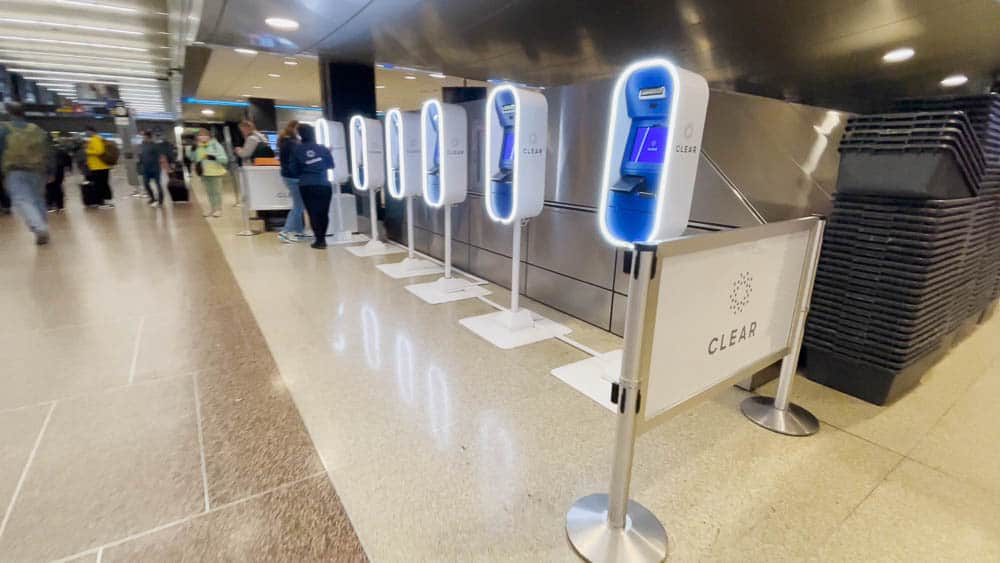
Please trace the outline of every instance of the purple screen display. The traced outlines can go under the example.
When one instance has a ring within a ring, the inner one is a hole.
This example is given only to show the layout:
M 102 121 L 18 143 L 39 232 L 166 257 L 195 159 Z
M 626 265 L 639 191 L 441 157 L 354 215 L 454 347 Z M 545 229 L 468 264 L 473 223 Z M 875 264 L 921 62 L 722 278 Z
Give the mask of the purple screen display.
M 512 158 L 514 141 L 514 131 L 510 129 L 505 131 L 503 140 L 501 161 L 508 161 Z
M 666 149 L 667 127 L 640 127 L 636 129 L 635 139 L 633 143 L 630 159 L 631 162 L 650 163 L 662 164 L 664 160 Z

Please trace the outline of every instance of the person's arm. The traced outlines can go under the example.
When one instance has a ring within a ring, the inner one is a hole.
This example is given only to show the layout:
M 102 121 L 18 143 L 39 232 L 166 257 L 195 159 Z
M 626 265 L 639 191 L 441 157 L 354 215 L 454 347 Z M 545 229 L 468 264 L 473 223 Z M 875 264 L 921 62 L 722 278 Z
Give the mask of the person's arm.
M 246 137 L 243 147 L 237 153 L 241 158 L 248 159 L 252 157 L 260 140 L 256 131 Z
M 229 160 L 225 150 L 219 142 L 214 139 L 210 144 L 210 150 L 214 160 L 224 167 L 228 166 Z
M 324 153 L 324 165 L 326 169 L 334 169 L 335 165 L 331 151 L 325 148 Z

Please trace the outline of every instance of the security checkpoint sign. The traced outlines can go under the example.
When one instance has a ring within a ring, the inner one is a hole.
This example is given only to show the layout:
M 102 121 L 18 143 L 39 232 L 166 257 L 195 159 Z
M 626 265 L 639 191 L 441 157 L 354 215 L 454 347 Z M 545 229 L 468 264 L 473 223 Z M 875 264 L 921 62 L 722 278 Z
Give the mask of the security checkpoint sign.
M 645 428 L 661 415 L 698 400 L 709 391 L 764 368 L 788 353 L 795 314 L 803 302 L 804 269 L 814 267 L 809 259 L 811 235 L 819 225 L 819 219 L 809 218 L 670 241 L 658 245 L 656 267 L 649 289 L 645 314 L 640 375 L 643 386 L 640 419 Z

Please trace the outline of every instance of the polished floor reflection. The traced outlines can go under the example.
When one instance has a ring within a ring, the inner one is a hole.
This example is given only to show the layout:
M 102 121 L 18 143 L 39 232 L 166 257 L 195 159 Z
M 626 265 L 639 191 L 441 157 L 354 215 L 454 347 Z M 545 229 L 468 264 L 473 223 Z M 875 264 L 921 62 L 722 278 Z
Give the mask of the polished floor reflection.
M 548 341 L 513 350 L 498 350 L 458 324 L 459 319 L 493 310 L 476 299 L 432 307 L 403 289 L 416 280 L 392 280 L 374 267 L 403 257 L 356 258 L 339 247 L 324 251 L 279 243 L 273 234 L 237 238 L 238 219 L 230 217 L 211 224 L 366 552 L 374 561 L 574 561 L 563 529 L 565 512 L 578 497 L 607 488 L 614 420 L 608 411 L 548 374 L 551 369 L 587 356 L 562 342 Z M 656 513 L 671 534 L 670 561 L 995 560 L 1000 557 L 1000 461 L 994 453 L 1000 440 L 1000 423 L 987 418 L 1000 397 L 999 320 L 982 327 L 931 372 L 917 390 L 890 408 L 878 408 L 801 379 L 794 399 L 814 410 L 824 423 L 818 436 L 799 439 L 772 434 L 745 420 L 737 407 L 747 393 L 732 388 L 639 438 L 632 495 Z M 535 303 L 529 308 L 573 328 L 573 338 L 601 353 L 621 346 L 621 339 Z M 492 299 L 504 304 L 509 294 L 491 285 Z
M 15 216 L 0 216 L 0 308 L 2 312 L 0 374 L 0 561 L 277 560 L 306 561 L 366 559 L 359 543 L 229 267 L 196 204 L 153 211 L 142 200 L 121 196 L 113 210 L 83 210 L 75 189 L 70 189 L 66 214 L 50 215 L 52 244 L 40 248 Z M 120 196 L 129 191 L 121 177 L 115 183 Z
M 203 219 L 195 205 L 154 211 L 124 196 L 115 210 L 85 211 L 74 205 L 65 215 L 53 216 L 53 244 L 39 249 L 15 218 L 0 216 L 0 306 L 5 322 L 0 325 L 0 561 L 356 561 L 575 561 L 563 529 L 565 512 L 577 498 L 607 488 L 614 420 L 608 411 L 548 374 L 552 368 L 585 358 L 585 353 L 556 340 L 512 350 L 498 350 L 458 324 L 459 319 L 493 310 L 480 300 L 428 306 L 403 288 L 416 280 L 392 280 L 373 265 L 402 257 L 356 258 L 339 247 L 317 252 L 304 244 L 283 245 L 271 234 L 239 238 L 239 211 L 227 205 L 223 219 Z M 737 406 L 748 394 L 732 388 L 642 436 L 638 442 L 632 495 L 659 516 L 670 535 L 670 561 L 995 561 L 1000 559 L 1000 425 L 993 413 L 1000 398 L 1000 319 L 983 325 L 929 373 L 918 389 L 888 408 L 875 407 L 800 379 L 793 395 L 824 422 L 819 435 L 798 439 L 771 434 L 743 418 Z M 534 302 L 529 308 L 573 328 L 572 338 L 601 353 L 621 346 L 620 339 Z M 507 292 L 491 285 L 492 299 L 503 304 Z

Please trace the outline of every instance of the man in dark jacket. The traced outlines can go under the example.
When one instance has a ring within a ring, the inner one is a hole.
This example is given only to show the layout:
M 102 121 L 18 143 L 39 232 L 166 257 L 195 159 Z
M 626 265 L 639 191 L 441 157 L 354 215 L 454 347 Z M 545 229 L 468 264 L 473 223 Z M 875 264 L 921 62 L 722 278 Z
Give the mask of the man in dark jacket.
M 148 130 L 144 132 L 139 155 L 139 163 L 145 189 L 151 200 L 150 206 L 155 208 L 163 206 L 164 196 L 161 178 L 161 158 L 165 157 L 162 144 L 155 142 L 152 131 Z M 151 183 L 155 183 L 156 187 L 155 194 L 151 188 Z
M 315 128 L 306 124 L 300 124 L 298 130 L 301 141 L 294 149 L 287 173 L 293 178 L 298 178 L 301 194 L 314 234 L 314 241 L 311 248 L 322 249 L 326 248 L 326 236 L 329 219 L 329 209 L 332 197 L 332 188 L 327 172 L 335 166 L 330 149 L 316 143 Z

